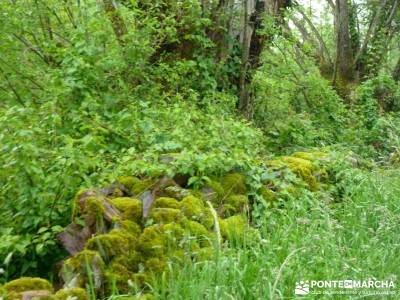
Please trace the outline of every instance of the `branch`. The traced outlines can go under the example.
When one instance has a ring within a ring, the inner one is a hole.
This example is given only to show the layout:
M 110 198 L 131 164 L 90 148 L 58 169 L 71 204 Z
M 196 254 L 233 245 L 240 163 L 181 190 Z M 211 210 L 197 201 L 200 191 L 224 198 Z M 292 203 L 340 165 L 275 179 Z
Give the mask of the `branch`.
M 374 16 L 371 21 L 362 46 L 361 46 L 359 50 L 355 56 L 354 62 L 357 63 L 361 56 L 365 51 L 371 38 L 376 34 L 376 29 L 379 21 L 381 17 L 381 14 L 388 1 L 389 0 L 385 0 L 382 4 L 374 14 Z
M 122 17 L 115 6 L 113 0 L 103 0 L 104 8 L 106 13 L 109 18 L 114 32 L 118 41 L 121 46 L 124 46 L 125 42 L 124 43 L 123 37 L 127 32 L 128 31 L 125 23 Z
M 386 26 L 390 26 L 396 14 L 398 6 L 398 0 L 395 0 L 391 11 L 386 23 Z
M 328 3 L 332 10 L 335 11 L 336 9 L 336 7 L 333 1 L 331 0 L 327 0 Z
M 10 82 L 9 78 L 3 70 L 3 69 L 0 68 L 0 73 L 4 75 L 3 76 L 5 79 L 7 83 L 7 84 L 15 96 L 17 100 L 18 103 L 25 107 L 25 104 L 21 97 L 17 91 L 11 83 L 11 80 Z
M 317 39 L 320 45 L 320 47 L 322 54 L 326 53 L 323 56 L 327 58 L 329 64 L 332 65 L 333 63 L 331 57 L 331 55 L 326 45 L 326 44 L 321 35 L 313 23 L 308 17 L 301 9 L 297 7 L 296 9 L 303 17 L 303 18 L 309 26 L 312 32 L 313 32 Z

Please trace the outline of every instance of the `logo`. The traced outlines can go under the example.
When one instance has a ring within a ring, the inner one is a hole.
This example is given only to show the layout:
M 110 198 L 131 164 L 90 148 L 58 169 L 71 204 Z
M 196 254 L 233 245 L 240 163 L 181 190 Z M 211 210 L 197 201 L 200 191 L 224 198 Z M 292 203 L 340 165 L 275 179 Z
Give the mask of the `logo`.
M 294 294 L 297 295 L 323 295 L 321 294 L 331 295 L 392 295 L 396 294 L 395 288 L 395 284 L 393 280 L 378 280 L 374 279 L 360 280 L 351 280 L 347 279 L 345 280 L 303 280 L 296 282 Z
M 299 281 L 301 282 L 296 282 L 295 293 L 295 295 L 308 295 L 309 293 L 309 281 Z

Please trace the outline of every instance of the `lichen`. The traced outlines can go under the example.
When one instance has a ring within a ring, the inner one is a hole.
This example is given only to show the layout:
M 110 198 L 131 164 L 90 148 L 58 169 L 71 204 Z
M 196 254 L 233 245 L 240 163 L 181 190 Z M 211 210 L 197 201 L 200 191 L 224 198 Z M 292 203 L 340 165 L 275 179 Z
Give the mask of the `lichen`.
M 72 288 L 68 289 L 62 289 L 56 292 L 55 297 L 58 300 L 63 300 L 72 299 L 72 298 L 76 300 L 88 300 L 88 297 L 87 292 L 85 289 L 81 288 Z
M 123 215 L 122 214 L 123 219 L 127 220 L 131 220 L 136 222 L 139 223 L 141 222 L 142 214 L 142 202 L 139 200 L 134 198 L 124 197 L 120 197 L 118 198 L 110 199 L 109 202 L 113 205 L 120 211 L 121 211 Z

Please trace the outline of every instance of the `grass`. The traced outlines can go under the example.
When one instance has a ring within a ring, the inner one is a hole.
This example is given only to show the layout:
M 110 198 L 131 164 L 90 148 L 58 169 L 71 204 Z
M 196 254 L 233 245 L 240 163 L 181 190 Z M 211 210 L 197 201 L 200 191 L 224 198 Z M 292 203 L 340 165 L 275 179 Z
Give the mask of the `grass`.
M 171 269 L 171 276 L 161 278 L 152 288 L 157 299 L 247 299 L 293 299 L 296 280 L 343 280 L 347 279 L 358 280 L 372 279 L 383 280 L 393 279 L 397 285 L 396 278 L 400 278 L 400 170 L 393 171 L 378 171 L 370 174 L 360 173 L 350 174 L 351 181 L 344 183 L 345 192 L 342 199 L 334 199 L 326 194 L 318 194 L 307 192 L 301 197 L 288 202 L 285 209 L 270 210 L 265 217 L 265 224 L 261 227 L 262 241 L 250 247 L 226 247 L 215 260 Z M 308 295 L 301 299 L 327 298 L 332 299 L 360 299 L 362 296 L 322 296 Z M 376 299 L 378 296 L 372 296 L 368 299 Z

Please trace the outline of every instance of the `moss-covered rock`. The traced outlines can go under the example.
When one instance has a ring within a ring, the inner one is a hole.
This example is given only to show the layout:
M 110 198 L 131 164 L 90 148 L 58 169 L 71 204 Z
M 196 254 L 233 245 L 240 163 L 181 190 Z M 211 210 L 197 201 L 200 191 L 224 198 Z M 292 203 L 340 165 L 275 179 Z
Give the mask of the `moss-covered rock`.
M 41 278 L 31 277 L 21 277 L 21 278 L 13 280 L 7 283 L 3 287 L 6 295 L 6 299 L 22 299 L 24 293 L 30 291 L 41 291 L 40 296 L 38 293 L 37 298 L 40 299 L 51 299 L 51 293 L 53 292 L 53 288 L 51 284 L 46 280 Z
M 108 233 L 95 236 L 88 240 L 85 247 L 88 250 L 96 251 L 101 254 L 103 260 L 108 261 L 116 256 L 125 255 L 129 255 L 129 253 L 135 249 L 137 238 L 135 235 L 127 231 L 123 230 L 114 229 Z
M 128 268 L 124 265 L 119 263 L 113 262 L 105 272 L 106 284 L 107 292 L 111 294 L 113 290 L 117 289 L 121 293 L 129 293 L 132 288 L 130 285 L 130 281 L 132 280 L 133 272 Z
M 291 156 L 295 157 L 300 158 L 314 162 L 314 161 L 323 160 L 327 160 L 328 158 L 328 154 L 323 152 L 318 151 L 315 151 L 311 152 L 296 152 L 291 155 Z
M 173 198 L 164 197 L 160 197 L 156 199 L 153 205 L 154 208 L 168 208 L 179 209 L 180 207 L 179 201 Z
M 56 292 L 55 297 L 58 300 L 63 300 L 72 299 L 72 298 L 76 300 L 88 300 L 88 295 L 86 290 L 82 288 L 71 288 L 69 289 L 62 289 Z
M 136 177 L 130 176 L 122 176 L 117 178 L 117 181 L 123 185 L 127 191 L 131 191 L 135 184 L 138 184 L 140 181 L 140 179 Z
M 182 216 L 181 212 L 179 209 L 169 208 L 153 208 L 151 211 L 150 216 L 149 216 L 155 223 L 160 224 L 165 224 L 173 222 L 178 222 L 179 220 Z
M 221 234 L 223 238 L 231 241 L 235 241 L 240 240 L 241 242 L 244 238 L 247 227 L 248 227 L 247 222 L 244 216 L 240 215 L 236 215 L 220 221 L 220 226 Z
M 113 297 L 114 300 L 156 300 L 156 298 L 152 295 L 148 293 L 140 293 L 132 296 L 128 295 L 122 295 Z
M 216 207 L 220 205 L 222 200 L 226 195 L 223 186 L 218 181 L 214 180 L 212 180 L 204 185 L 200 191 L 200 195 L 204 200 L 209 201 Z
M 134 198 L 124 197 L 118 197 L 120 198 L 116 198 L 109 200 L 110 203 L 115 206 L 118 210 L 122 212 L 122 217 L 126 220 L 131 220 L 140 223 L 142 218 L 142 201 L 139 200 Z
M 183 199 L 180 203 L 181 211 L 188 219 L 192 220 L 197 221 L 202 224 L 207 228 L 211 228 L 214 224 L 214 220 L 211 212 L 208 206 L 205 206 L 204 202 L 200 199 L 193 196 L 188 196 Z
M 102 286 L 103 282 L 103 274 L 106 266 L 101 256 L 97 251 L 87 250 L 83 250 L 65 261 L 61 270 L 61 275 L 66 287 L 85 287 L 89 282 L 89 276 L 90 276 L 95 288 L 98 289 Z
M 139 239 L 139 248 L 145 257 L 156 257 L 163 256 L 165 252 L 166 243 L 166 239 L 163 233 L 163 226 L 158 224 L 145 228 Z
M 228 195 L 235 194 L 246 194 L 247 191 L 245 178 L 243 175 L 236 173 L 230 173 L 232 174 L 228 174 L 221 178 L 221 184 L 224 190 L 224 196 L 227 197 Z
M 191 195 L 191 191 L 183 188 L 182 187 L 173 185 L 174 186 L 169 186 L 164 189 L 165 194 L 168 196 L 178 200 L 181 200 L 186 197 L 190 195 Z
M 129 220 L 117 220 L 114 225 L 115 229 L 118 229 L 126 231 L 136 237 L 140 236 L 142 229 L 140 225 L 133 221 Z
M 209 247 L 213 244 L 212 243 L 216 238 L 215 234 L 207 230 L 204 225 L 194 221 L 186 219 L 183 219 L 180 224 L 185 231 L 190 237 L 195 239 L 198 244 L 202 247 Z
M 263 198 L 263 199 L 269 203 L 271 203 L 277 200 L 278 197 L 277 197 L 276 193 L 269 188 L 265 186 L 262 186 L 259 191 L 259 193 Z
M 163 258 L 158 257 L 154 257 L 147 260 L 146 259 L 145 265 L 146 271 L 147 271 L 155 273 L 161 273 L 166 270 L 167 266 L 166 258 L 162 257 Z
M 139 180 L 134 182 L 130 190 L 131 194 L 135 197 L 139 197 L 145 192 L 152 189 L 156 182 L 157 181 L 151 178 L 149 178 L 147 179 Z
M 246 207 L 248 207 L 248 197 L 245 195 L 231 195 L 225 200 L 224 205 L 224 207 L 225 211 L 228 216 L 231 216 L 238 213 L 244 212 Z
M 267 162 L 267 166 L 275 168 L 288 168 L 295 174 L 305 182 L 312 191 L 318 189 L 318 183 L 315 174 L 318 170 L 317 166 L 310 161 L 302 158 L 290 156 L 284 156 Z

